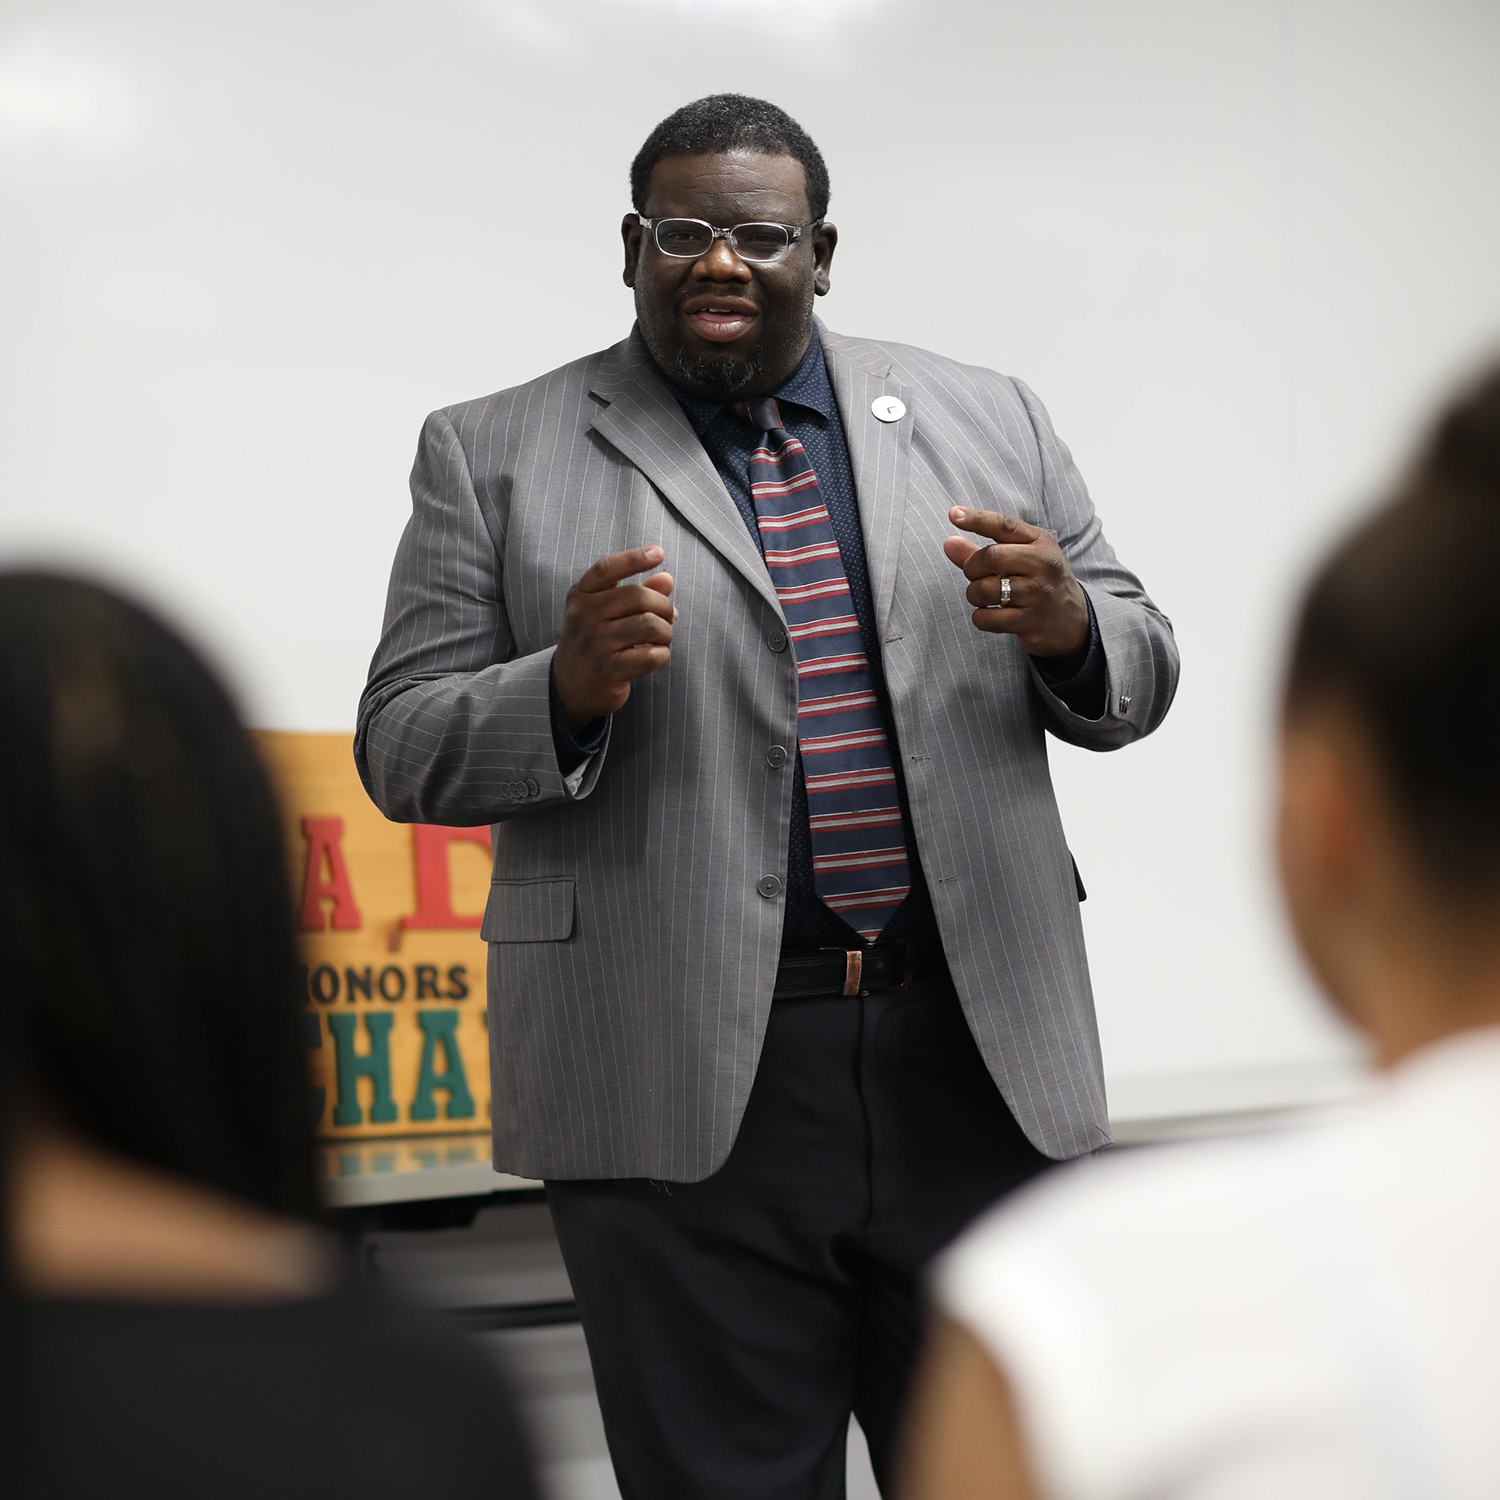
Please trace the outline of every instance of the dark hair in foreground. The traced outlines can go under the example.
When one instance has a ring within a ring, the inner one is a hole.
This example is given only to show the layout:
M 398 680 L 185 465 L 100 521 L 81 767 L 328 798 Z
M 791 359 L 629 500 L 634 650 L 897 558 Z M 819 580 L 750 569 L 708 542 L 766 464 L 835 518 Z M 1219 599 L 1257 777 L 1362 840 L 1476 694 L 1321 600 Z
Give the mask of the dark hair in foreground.
M 1349 707 L 1367 733 L 1406 837 L 1430 884 L 1452 899 L 1490 898 L 1500 891 L 1500 594 L 1495 571 L 1500 552 L 1500 371 L 1498 366 L 1443 414 L 1392 499 L 1355 529 L 1320 570 L 1307 592 L 1293 646 L 1286 701 L 1291 711 L 1326 700 Z
M 275 1213 L 312 1217 L 317 1207 L 306 1053 L 301 1047 L 297 961 L 278 810 L 266 775 L 225 691 L 196 653 L 152 615 L 99 587 L 42 574 L 0 573 L 0 917 L 0 946 L 6 969 L 0 1003 L 0 1190 L 4 1190 L 19 1125 L 40 1110 L 92 1144 Z M 0 1423 L 11 1413 L 1 1466 L 16 1452 L 16 1310 L 4 1233 L 0 1238 Z
M 734 93 L 709 95 L 683 106 L 661 121 L 652 131 L 631 164 L 631 197 L 636 211 L 644 214 L 651 172 L 659 161 L 674 156 L 745 150 L 797 159 L 804 168 L 809 206 L 813 220 L 821 220 L 827 213 L 830 190 L 828 171 L 816 143 L 791 116 L 769 101 Z

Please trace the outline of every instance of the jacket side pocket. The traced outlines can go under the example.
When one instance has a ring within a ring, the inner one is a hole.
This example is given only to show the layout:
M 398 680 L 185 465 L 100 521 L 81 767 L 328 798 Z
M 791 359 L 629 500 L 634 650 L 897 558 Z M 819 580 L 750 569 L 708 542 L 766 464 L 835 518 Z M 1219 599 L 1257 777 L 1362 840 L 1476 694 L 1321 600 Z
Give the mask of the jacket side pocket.
M 574 876 L 492 881 L 481 927 L 481 937 L 490 942 L 531 942 L 564 940 L 571 936 L 574 924 L 576 883 Z

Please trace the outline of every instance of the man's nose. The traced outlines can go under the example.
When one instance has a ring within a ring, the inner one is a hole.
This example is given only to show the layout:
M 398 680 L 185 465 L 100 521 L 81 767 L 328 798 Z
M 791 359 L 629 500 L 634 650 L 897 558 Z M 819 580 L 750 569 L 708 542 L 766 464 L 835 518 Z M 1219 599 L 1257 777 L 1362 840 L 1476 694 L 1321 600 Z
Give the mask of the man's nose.
M 750 269 L 733 250 L 725 238 L 716 238 L 711 246 L 694 264 L 694 274 L 705 279 L 720 281 L 750 281 L 752 274 Z

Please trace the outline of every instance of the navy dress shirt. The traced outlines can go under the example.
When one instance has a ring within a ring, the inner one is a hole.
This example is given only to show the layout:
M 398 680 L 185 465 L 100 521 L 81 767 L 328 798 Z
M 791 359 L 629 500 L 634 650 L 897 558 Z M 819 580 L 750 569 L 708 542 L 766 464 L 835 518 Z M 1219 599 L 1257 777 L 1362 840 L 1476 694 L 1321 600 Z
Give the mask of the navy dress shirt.
M 774 393 L 785 429 L 800 440 L 818 478 L 819 493 L 829 513 L 851 591 L 852 601 L 890 744 L 909 862 L 911 892 L 888 922 L 881 939 L 910 939 L 936 945 L 940 940 L 910 816 L 901 759 L 875 626 L 866 557 L 847 442 L 827 372 L 819 335 L 815 328 L 807 351 L 794 373 Z M 787 871 L 783 948 L 863 947 L 859 934 L 818 899 L 814 885 L 811 836 L 801 755 L 796 756 Z M 749 459 L 762 436 L 723 404 L 699 399 L 677 389 L 662 376 L 689 419 L 759 548 L 759 533 L 749 487 Z M 1098 631 L 1090 602 L 1090 645 L 1083 665 L 1069 677 L 1059 680 L 1042 661 L 1037 663 L 1052 690 L 1075 712 L 1087 718 L 1100 718 L 1105 710 L 1106 678 Z M 604 724 L 599 720 L 575 736 L 568 726 L 553 685 L 552 724 L 560 766 L 566 775 L 602 745 Z

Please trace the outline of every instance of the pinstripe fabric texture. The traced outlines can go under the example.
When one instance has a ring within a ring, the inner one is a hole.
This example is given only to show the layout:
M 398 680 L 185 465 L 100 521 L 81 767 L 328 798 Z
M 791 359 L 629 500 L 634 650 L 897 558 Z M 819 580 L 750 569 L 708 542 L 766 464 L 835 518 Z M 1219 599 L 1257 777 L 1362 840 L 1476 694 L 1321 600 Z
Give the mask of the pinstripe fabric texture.
M 487 917 L 495 1165 L 529 1176 L 703 1179 L 727 1157 L 753 1078 L 777 966 L 792 776 L 766 752 L 795 742 L 798 693 L 784 617 L 756 545 L 686 418 L 633 334 L 623 342 L 515 389 L 434 413 L 425 424 L 412 477 L 413 513 L 395 558 L 383 635 L 360 706 L 355 756 L 374 801 L 394 819 L 494 827 L 495 876 Z M 1048 772 L 1044 734 L 1103 751 L 1132 742 L 1159 724 L 1174 694 L 1179 664 L 1170 626 L 1108 546 L 1081 477 L 1035 396 L 1020 382 L 908 347 L 821 333 L 848 440 L 895 725 L 917 839 L 953 979 L 980 1050 L 1024 1131 L 1049 1157 L 1073 1157 L 1108 1140 L 1102 1069 L 1073 875 Z M 638 682 L 574 795 L 562 782 L 551 741 L 547 681 L 567 589 L 597 556 L 653 541 L 663 545 L 680 609 L 670 667 Z M 976 632 L 956 572 L 940 551 L 952 504 L 1007 510 L 1055 532 L 1093 603 L 1108 664 L 1108 713 L 1082 720 L 1051 694 L 1014 638 Z M 899 397 L 908 415 L 886 425 L 869 408 L 879 395 Z

